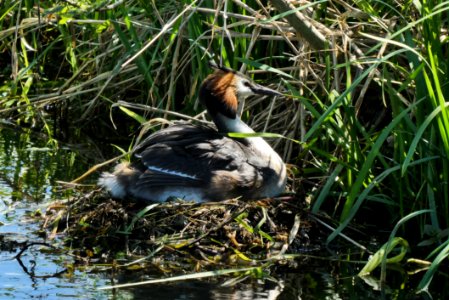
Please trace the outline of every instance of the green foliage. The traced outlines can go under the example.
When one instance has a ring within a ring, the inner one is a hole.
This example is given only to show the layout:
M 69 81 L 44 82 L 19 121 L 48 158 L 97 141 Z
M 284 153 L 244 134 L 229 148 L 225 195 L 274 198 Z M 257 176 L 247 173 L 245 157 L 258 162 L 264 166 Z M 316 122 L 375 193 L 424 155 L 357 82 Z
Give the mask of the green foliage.
M 197 115 L 201 110 L 196 100 L 199 85 L 210 71 L 206 64 L 211 59 L 236 69 L 247 70 L 254 79 L 277 83 L 287 97 L 272 100 L 250 99 L 242 116 L 258 133 L 253 135 L 270 138 L 286 161 L 295 165 L 305 179 L 292 178 L 295 189 L 312 199 L 311 210 L 315 213 L 325 211 L 338 221 L 338 227 L 328 237 L 329 244 L 351 224 L 366 220 L 389 230 L 402 219 L 421 211 L 410 223 L 403 223 L 397 230 L 413 245 L 423 240 L 435 242 L 434 255 L 433 271 L 447 255 L 447 241 L 426 236 L 427 232 L 445 232 L 449 227 L 449 51 L 447 33 L 449 1 L 411 1 L 400 4 L 392 1 L 356 1 L 343 4 L 319 1 L 281 13 L 269 5 L 261 7 L 259 1 L 219 1 L 221 8 L 211 1 L 170 0 L 166 1 L 124 1 L 111 4 L 106 1 L 45 1 L 36 6 L 33 1 L 5 1 L 0 10 L 0 50 L 2 59 L 0 114 L 22 124 L 29 124 L 47 133 L 51 141 L 57 129 L 43 109 L 48 105 L 55 105 L 76 127 L 106 136 L 112 132 L 110 118 L 131 120 L 132 125 L 120 127 L 122 137 L 137 133 L 135 127 L 154 117 L 175 118 Z M 305 40 L 297 41 L 298 34 L 284 18 L 298 13 L 306 14 L 329 42 L 325 50 L 314 51 Z M 116 104 L 122 100 L 151 109 L 135 112 Z M 427 274 L 420 288 L 426 289 L 432 277 Z M 373 210 L 383 217 L 367 219 Z M 236 134 L 236 139 L 249 136 Z M 417 227 L 422 231 L 418 234 L 413 230 Z
M 385 257 L 393 251 L 395 247 L 400 246 L 400 252 L 392 257 L 386 259 L 386 263 L 394 263 L 398 264 L 405 258 L 406 253 L 409 249 L 409 245 L 407 241 L 399 237 L 395 237 L 392 241 L 385 244 L 370 258 L 368 262 L 364 267 L 358 274 L 360 276 L 365 276 L 372 272 L 373 270 L 381 264 L 383 257 Z

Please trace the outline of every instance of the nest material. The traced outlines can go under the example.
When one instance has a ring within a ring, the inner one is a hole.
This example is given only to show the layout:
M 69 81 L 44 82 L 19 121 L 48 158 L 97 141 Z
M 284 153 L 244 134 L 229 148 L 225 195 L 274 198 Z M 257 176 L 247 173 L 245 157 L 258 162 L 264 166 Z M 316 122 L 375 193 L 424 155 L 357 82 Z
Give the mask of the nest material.
M 60 233 L 77 255 L 85 259 L 99 259 L 103 262 L 110 262 L 120 257 L 147 257 L 154 264 L 156 260 L 159 267 L 167 262 L 176 262 L 177 266 L 184 263 L 194 264 L 196 268 L 212 264 L 225 266 L 247 264 L 263 261 L 280 254 L 289 253 L 301 253 L 319 248 L 317 239 L 313 244 L 309 237 L 313 228 L 301 202 L 294 198 L 288 197 L 246 202 L 235 199 L 225 201 L 199 204 L 177 200 L 171 202 L 148 204 L 110 199 L 100 192 L 96 191 L 89 194 L 72 199 L 64 203 L 54 203 L 48 207 L 44 228 L 52 229 L 53 235 Z

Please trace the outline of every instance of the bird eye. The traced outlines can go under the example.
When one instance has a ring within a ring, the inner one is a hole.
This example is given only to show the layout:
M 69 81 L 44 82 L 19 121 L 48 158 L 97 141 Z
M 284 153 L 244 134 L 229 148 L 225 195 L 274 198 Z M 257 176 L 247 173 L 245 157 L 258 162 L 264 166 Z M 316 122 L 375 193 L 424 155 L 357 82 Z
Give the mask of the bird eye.
M 251 87 L 251 83 L 249 81 L 245 81 L 244 80 L 243 85 L 250 88 Z

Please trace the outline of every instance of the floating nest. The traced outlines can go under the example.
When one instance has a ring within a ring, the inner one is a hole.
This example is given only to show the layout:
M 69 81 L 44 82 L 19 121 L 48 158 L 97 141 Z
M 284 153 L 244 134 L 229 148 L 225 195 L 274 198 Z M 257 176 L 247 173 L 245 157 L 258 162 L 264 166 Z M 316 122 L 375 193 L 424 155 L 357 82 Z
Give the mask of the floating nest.
M 53 238 L 61 238 L 73 254 L 85 263 L 98 264 L 117 264 L 123 260 L 138 262 L 137 264 L 127 263 L 126 266 L 137 265 L 144 270 L 153 267 L 164 273 L 179 273 L 179 271 L 195 271 L 229 267 L 255 265 L 270 261 L 287 261 L 285 254 L 303 254 L 320 249 L 321 243 L 320 235 L 305 209 L 305 204 L 293 197 L 285 197 L 252 201 L 242 201 L 238 199 L 200 204 L 178 200 L 168 201 L 164 203 L 144 203 L 111 199 L 98 189 L 90 193 L 63 201 L 54 202 L 47 209 L 44 226 Z

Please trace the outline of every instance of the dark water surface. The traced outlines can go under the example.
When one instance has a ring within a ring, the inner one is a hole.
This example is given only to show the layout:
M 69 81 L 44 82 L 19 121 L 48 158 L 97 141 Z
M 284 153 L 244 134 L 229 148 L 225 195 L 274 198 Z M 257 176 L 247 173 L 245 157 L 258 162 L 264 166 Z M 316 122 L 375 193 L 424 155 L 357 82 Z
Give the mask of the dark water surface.
M 26 243 L 47 243 L 40 231 L 40 226 L 32 216 L 37 213 L 44 213 L 48 203 L 54 199 L 64 199 L 65 193 L 55 191 L 55 180 L 69 181 L 81 174 L 88 168 L 89 156 L 62 146 L 56 152 L 42 142 L 28 133 L 0 127 L 0 299 L 240 299 L 408 299 L 406 274 L 402 271 L 398 271 L 396 280 L 391 282 L 391 287 L 383 294 L 376 290 L 375 283 L 368 283 L 355 276 L 362 265 L 347 263 L 334 263 L 324 260 L 313 260 L 294 271 L 281 272 L 272 280 L 247 280 L 232 287 L 226 287 L 219 284 L 229 278 L 206 280 L 193 280 L 176 283 L 151 285 L 147 286 L 114 290 L 99 290 L 98 287 L 108 286 L 114 283 L 132 282 L 151 279 L 147 276 L 136 274 L 111 274 L 107 272 L 88 272 L 75 265 L 75 272 L 58 274 L 69 267 L 73 266 L 74 258 L 64 253 L 62 245 L 53 249 L 46 246 L 36 245 L 30 247 L 20 255 L 20 259 L 15 258 Z M 443 293 L 433 299 L 438 299 L 448 294 Z

